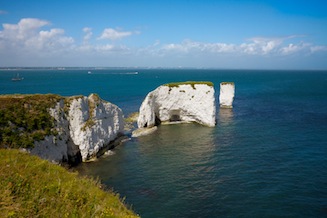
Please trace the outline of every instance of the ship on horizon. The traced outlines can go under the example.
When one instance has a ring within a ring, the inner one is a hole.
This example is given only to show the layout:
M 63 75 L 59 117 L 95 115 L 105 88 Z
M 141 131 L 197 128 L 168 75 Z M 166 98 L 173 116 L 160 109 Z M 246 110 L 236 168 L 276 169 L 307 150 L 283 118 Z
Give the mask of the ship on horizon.
M 11 79 L 13 82 L 20 81 L 24 79 L 24 78 L 19 76 L 19 73 L 17 73 L 16 76 Z

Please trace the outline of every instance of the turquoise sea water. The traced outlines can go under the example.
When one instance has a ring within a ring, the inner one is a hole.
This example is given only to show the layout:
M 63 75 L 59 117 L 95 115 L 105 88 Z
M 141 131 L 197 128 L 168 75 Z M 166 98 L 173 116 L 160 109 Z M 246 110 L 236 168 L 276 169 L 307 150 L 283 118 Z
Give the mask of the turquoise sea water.
M 64 96 L 97 93 L 104 99 L 116 104 L 124 110 L 125 115 L 138 110 L 146 94 L 162 84 L 170 82 L 193 80 L 215 82 L 216 95 L 218 100 L 220 81 L 234 81 L 236 86 L 236 93 L 233 110 L 224 110 L 217 108 L 217 125 L 214 129 L 194 124 L 160 126 L 157 132 L 151 135 L 133 139 L 114 149 L 114 154 L 95 162 L 80 165 L 77 169 L 83 174 L 99 177 L 102 182 L 124 196 L 127 203 L 131 204 L 134 210 L 143 217 L 327 217 L 327 71 L 300 71 L 190 70 L 144 70 L 138 69 L 138 74 L 130 74 L 136 70 L 118 69 L 109 70 L 92 70 L 92 74 L 88 74 L 86 70 L 78 70 L 46 71 L 42 70 L 0 71 L 0 94 L 25 93 L 56 93 Z M 11 82 L 11 78 L 18 72 L 25 80 L 18 82 Z

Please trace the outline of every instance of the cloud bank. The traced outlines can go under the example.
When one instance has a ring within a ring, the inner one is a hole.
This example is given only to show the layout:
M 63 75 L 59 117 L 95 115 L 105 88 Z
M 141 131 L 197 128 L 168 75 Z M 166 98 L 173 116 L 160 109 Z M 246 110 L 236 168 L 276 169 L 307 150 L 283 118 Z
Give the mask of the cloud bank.
M 64 50 L 71 49 L 75 46 L 74 41 L 72 37 L 65 36 L 65 32 L 63 29 L 55 28 L 48 30 L 40 30 L 44 27 L 50 25 L 50 22 L 43 20 L 31 18 L 25 18 L 20 20 L 17 24 L 3 24 L 3 29 L 0 33 L 0 47 L 2 52 L 1 55 L 4 53 L 10 54 L 11 53 L 15 54 L 32 53 L 38 53 L 42 56 L 45 52 L 50 53 L 59 53 Z
M 84 27 L 81 31 L 81 41 L 66 35 L 64 29 L 58 28 L 50 28 L 52 24 L 48 21 L 34 18 L 25 18 L 20 20 L 17 24 L 2 24 L 2 30 L 0 30 L 0 67 L 13 66 L 27 66 L 31 65 L 36 66 L 77 66 L 81 64 L 89 66 L 151 66 L 155 63 L 156 66 L 167 67 L 179 66 L 178 60 L 183 60 L 180 62 L 187 66 L 187 59 L 190 63 L 189 66 L 193 67 L 192 60 L 197 60 L 200 65 L 200 59 L 205 64 L 211 67 L 224 67 L 224 60 L 232 58 L 237 63 L 249 59 L 264 58 L 272 61 L 277 60 L 285 59 L 296 56 L 301 60 L 318 54 L 323 57 L 327 57 L 327 46 L 323 45 L 316 45 L 309 42 L 305 42 L 306 37 L 303 35 L 293 35 L 282 37 L 255 37 L 246 39 L 241 43 L 237 44 L 220 42 L 209 43 L 196 41 L 189 39 L 184 40 L 180 42 L 167 43 L 161 44 L 159 40 L 151 45 L 141 47 L 124 45 L 124 39 L 141 33 L 134 31 L 123 31 L 108 27 L 103 30 L 100 35 L 96 36 L 93 33 L 91 27 Z

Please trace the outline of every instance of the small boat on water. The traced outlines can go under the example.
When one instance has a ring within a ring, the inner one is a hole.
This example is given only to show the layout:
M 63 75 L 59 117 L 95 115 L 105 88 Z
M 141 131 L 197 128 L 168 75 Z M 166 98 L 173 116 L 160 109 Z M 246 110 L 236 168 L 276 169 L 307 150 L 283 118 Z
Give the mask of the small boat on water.
M 13 82 L 20 81 L 24 79 L 24 78 L 19 76 L 19 73 L 17 73 L 16 76 L 11 79 Z

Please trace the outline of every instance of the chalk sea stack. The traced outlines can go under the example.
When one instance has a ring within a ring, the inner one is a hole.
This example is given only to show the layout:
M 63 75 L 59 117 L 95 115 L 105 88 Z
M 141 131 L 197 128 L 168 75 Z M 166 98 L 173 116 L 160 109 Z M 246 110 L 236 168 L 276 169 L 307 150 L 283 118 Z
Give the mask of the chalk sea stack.
M 160 86 L 148 94 L 140 107 L 138 121 L 137 123 L 139 128 L 150 128 L 161 123 L 182 122 L 195 122 L 206 126 L 213 127 L 216 125 L 216 115 L 215 92 L 213 83 L 209 82 L 181 82 L 179 83 L 171 83 Z
M 233 103 L 235 92 L 235 86 L 234 82 L 224 82 L 220 83 L 220 93 L 219 97 L 220 107 L 223 108 L 231 108 L 233 107 Z

